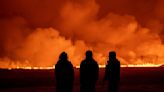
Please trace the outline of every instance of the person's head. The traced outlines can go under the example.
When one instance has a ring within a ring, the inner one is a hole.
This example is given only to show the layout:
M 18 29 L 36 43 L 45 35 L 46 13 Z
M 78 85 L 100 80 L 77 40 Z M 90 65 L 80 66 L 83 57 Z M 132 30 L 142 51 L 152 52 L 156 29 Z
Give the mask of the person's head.
M 115 51 L 111 51 L 110 53 L 109 51 L 109 59 L 116 59 L 116 52 Z
M 86 51 L 86 59 L 92 59 L 92 52 L 93 51 L 90 50 Z
M 67 60 L 68 58 L 67 53 L 66 52 L 62 52 L 59 57 L 60 60 Z

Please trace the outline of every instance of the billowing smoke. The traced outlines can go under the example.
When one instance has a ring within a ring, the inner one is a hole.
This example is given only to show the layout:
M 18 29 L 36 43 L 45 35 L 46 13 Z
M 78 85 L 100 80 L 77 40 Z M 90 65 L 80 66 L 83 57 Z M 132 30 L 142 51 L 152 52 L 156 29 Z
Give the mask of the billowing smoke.
M 107 59 L 108 52 L 112 50 L 116 51 L 120 60 L 122 64 L 142 64 L 147 63 L 162 64 L 164 59 L 164 44 L 163 46 L 164 39 L 163 24 L 164 18 L 163 5 L 163 0 L 150 0 L 149 2 L 145 0 L 132 1 L 130 0 L 87 0 L 82 1 L 66 0 L 44 0 L 42 1 L 38 0 L 32 1 L 34 0 L 16 0 L 9 2 L 2 0 L 0 2 L 0 45 L 0 68 L 23 66 L 53 66 L 56 62 L 60 53 L 65 50 L 69 54 L 69 58 L 75 66 L 80 64 L 81 60 L 85 57 L 85 51 L 89 49 L 93 50 L 94 56 L 99 64 L 105 64 Z

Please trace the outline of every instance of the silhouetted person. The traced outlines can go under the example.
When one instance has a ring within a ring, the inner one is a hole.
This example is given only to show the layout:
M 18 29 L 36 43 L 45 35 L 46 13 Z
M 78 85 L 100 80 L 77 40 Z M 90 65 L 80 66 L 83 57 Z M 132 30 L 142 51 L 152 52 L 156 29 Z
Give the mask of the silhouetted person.
M 80 67 L 80 92 L 95 92 L 95 88 L 96 82 L 98 79 L 99 72 L 99 68 L 97 62 L 93 59 L 92 55 L 92 51 L 88 50 L 87 52 L 86 50 L 86 58 L 81 62 Z
M 105 75 L 103 81 L 104 84 L 105 80 L 108 80 L 108 92 L 118 92 L 118 88 L 120 80 L 120 63 L 118 59 L 117 61 L 116 54 L 114 51 L 110 51 L 112 52 L 109 52 L 109 61 L 108 59 L 107 64 L 105 70 Z
M 55 66 L 56 85 L 56 92 L 72 92 L 73 90 L 74 73 L 74 71 L 73 66 L 69 60 L 68 62 L 68 58 L 66 53 L 64 52 L 62 52 L 59 57 L 59 59 L 56 65 Z

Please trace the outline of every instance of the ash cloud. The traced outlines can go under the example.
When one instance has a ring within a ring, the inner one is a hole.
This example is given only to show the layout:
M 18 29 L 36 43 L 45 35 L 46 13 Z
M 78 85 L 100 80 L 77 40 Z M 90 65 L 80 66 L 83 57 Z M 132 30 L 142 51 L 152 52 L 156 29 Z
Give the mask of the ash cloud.
M 34 0 L 13 0 L 9 2 L 5 0 L 1 0 L 0 3 L 0 53 L 1 60 L 0 58 L 1 67 L 29 66 L 51 66 L 57 62 L 58 56 L 60 52 L 64 51 L 68 52 L 70 59 L 74 65 L 79 65 L 83 57 L 84 59 L 85 50 L 90 49 L 94 50 L 94 56 L 99 63 L 100 64 L 104 64 L 107 58 L 108 51 L 112 50 L 116 50 L 120 59 L 122 64 L 136 64 L 151 63 L 160 64 L 164 63 L 163 60 L 164 45 L 163 44 L 164 36 L 163 27 L 164 17 L 163 13 L 164 5 L 163 0 L 150 0 L 149 2 L 145 0 L 134 1 L 128 0 L 86 0 L 82 1 L 68 0 Z

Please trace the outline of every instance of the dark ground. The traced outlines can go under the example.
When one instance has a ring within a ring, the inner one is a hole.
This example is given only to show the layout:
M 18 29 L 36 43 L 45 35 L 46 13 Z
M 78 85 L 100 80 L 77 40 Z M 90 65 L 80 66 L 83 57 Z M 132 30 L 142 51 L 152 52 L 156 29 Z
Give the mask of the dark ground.
M 14 70 L 0 69 L 0 92 L 55 92 L 55 87 L 54 74 L 53 70 L 30 70 L 16 69 Z M 143 67 L 141 68 L 137 67 L 139 68 L 121 68 L 121 75 L 120 92 L 164 92 L 164 67 L 144 68 Z M 96 91 L 97 92 L 106 92 L 107 86 L 103 87 L 101 86 L 102 78 L 104 74 L 104 69 L 100 69 L 99 81 L 97 82 Z M 75 77 L 74 88 L 74 92 L 79 92 L 79 70 L 77 69 L 75 69 Z

